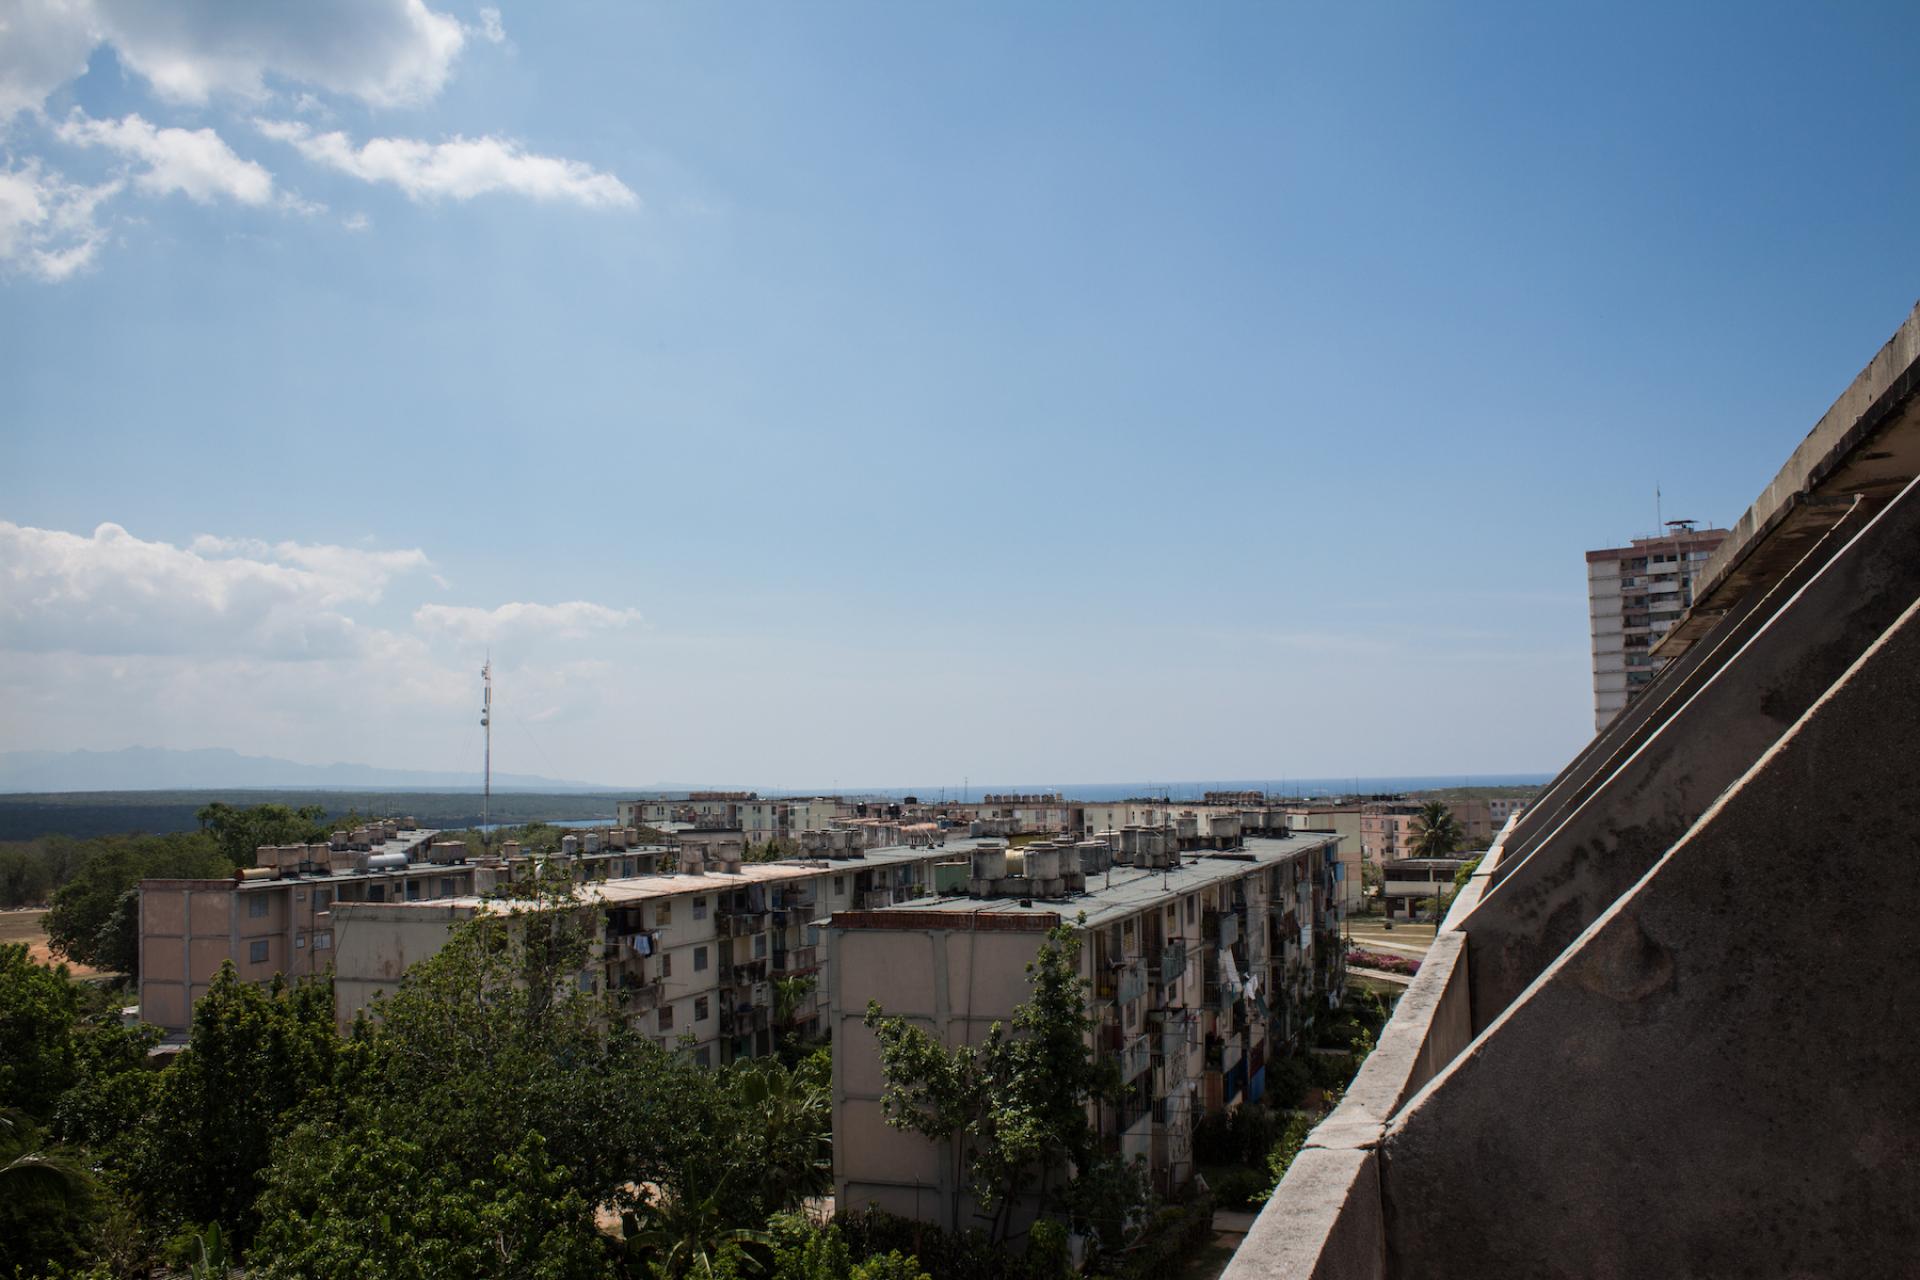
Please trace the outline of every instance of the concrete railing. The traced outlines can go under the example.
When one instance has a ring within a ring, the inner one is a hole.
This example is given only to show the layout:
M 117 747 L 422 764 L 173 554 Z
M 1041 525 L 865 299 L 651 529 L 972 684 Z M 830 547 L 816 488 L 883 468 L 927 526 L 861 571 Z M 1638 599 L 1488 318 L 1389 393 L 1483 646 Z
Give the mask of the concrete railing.
M 1377 1149 L 1394 1114 L 1466 1047 L 1473 1037 L 1465 934 L 1461 928 L 1487 890 L 1516 819 L 1511 819 L 1454 901 L 1416 975 L 1400 999 L 1378 1042 L 1334 1111 L 1314 1129 L 1223 1274 L 1222 1280 L 1380 1280 L 1387 1274 L 1384 1212 Z

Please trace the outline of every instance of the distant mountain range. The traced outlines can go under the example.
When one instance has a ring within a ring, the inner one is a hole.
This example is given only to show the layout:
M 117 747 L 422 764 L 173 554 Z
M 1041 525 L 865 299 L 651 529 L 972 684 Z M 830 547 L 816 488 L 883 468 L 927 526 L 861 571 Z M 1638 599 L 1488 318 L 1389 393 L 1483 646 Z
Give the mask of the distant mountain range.
M 0 793 L 261 788 L 479 790 L 482 781 L 479 772 L 445 772 L 380 768 L 351 762 L 316 765 L 276 758 L 252 756 L 221 748 L 192 750 L 134 747 L 116 751 L 36 751 L 0 752 Z M 529 775 L 496 773 L 492 781 L 496 790 L 572 791 L 601 792 L 621 790 L 615 787 Z

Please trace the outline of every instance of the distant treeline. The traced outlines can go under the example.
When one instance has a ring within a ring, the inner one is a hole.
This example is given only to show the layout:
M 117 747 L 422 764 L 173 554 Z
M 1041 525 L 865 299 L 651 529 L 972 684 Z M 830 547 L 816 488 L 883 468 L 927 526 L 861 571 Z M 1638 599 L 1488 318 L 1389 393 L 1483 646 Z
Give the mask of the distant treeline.
M 199 810 L 212 803 L 245 806 L 280 804 L 294 809 L 318 805 L 330 815 L 413 816 L 424 826 L 447 828 L 473 827 L 482 821 L 480 795 L 469 792 L 421 792 L 286 790 L 235 790 L 85 792 L 0 795 L 0 840 L 23 840 L 59 835 L 81 838 L 121 834 L 197 831 Z M 487 815 L 496 823 L 516 824 L 541 820 L 558 821 L 612 818 L 617 800 L 632 798 L 623 794 L 506 792 L 494 794 Z

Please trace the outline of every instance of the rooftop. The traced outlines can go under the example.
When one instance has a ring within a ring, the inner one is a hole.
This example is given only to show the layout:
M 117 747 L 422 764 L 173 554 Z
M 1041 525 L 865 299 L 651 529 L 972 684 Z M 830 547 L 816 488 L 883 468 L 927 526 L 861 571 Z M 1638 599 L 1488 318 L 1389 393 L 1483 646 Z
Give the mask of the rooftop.
M 915 901 L 863 912 L 836 912 L 835 926 L 879 929 L 892 927 L 915 928 L 933 927 L 923 917 L 935 914 L 955 916 L 955 927 L 965 927 L 958 918 L 976 915 L 1074 917 L 1084 913 L 1086 926 L 1093 927 L 1133 914 L 1171 893 L 1190 892 L 1247 875 L 1249 868 L 1279 865 L 1300 853 L 1334 844 L 1328 832 L 1277 838 L 1248 837 L 1242 850 L 1227 852 L 1206 851 L 1167 870 L 1117 865 L 1090 878 L 1087 891 L 1062 897 L 1045 899 L 948 897 Z
M 580 904 L 620 905 L 695 893 L 733 891 L 753 884 L 776 884 L 819 876 L 888 868 L 942 857 L 963 860 L 982 844 L 999 843 L 968 838 L 948 841 L 944 846 L 900 846 L 868 850 L 857 856 L 839 859 L 785 859 L 773 862 L 746 862 L 735 872 L 663 873 L 593 882 L 576 887 L 575 898 Z M 374 904 L 388 909 L 407 911 L 447 907 L 508 912 L 527 904 L 522 900 L 469 895 L 418 902 Z M 359 908 L 364 904 L 341 904 Z

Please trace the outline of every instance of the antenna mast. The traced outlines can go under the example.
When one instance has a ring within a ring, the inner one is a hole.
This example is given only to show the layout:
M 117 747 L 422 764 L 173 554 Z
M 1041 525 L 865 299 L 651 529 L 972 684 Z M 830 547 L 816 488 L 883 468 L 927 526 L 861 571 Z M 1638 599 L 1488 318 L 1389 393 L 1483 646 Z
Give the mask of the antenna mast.
M 490 727 L 492 695 L 490 651 L 482 671 L 484 689 L 482 710 L 480 720 L 484 735 L 483 820 L 482 825 L 483 849 L 490 852 L 491 831 L 490 826 L 491 758 L 491 732 Z

